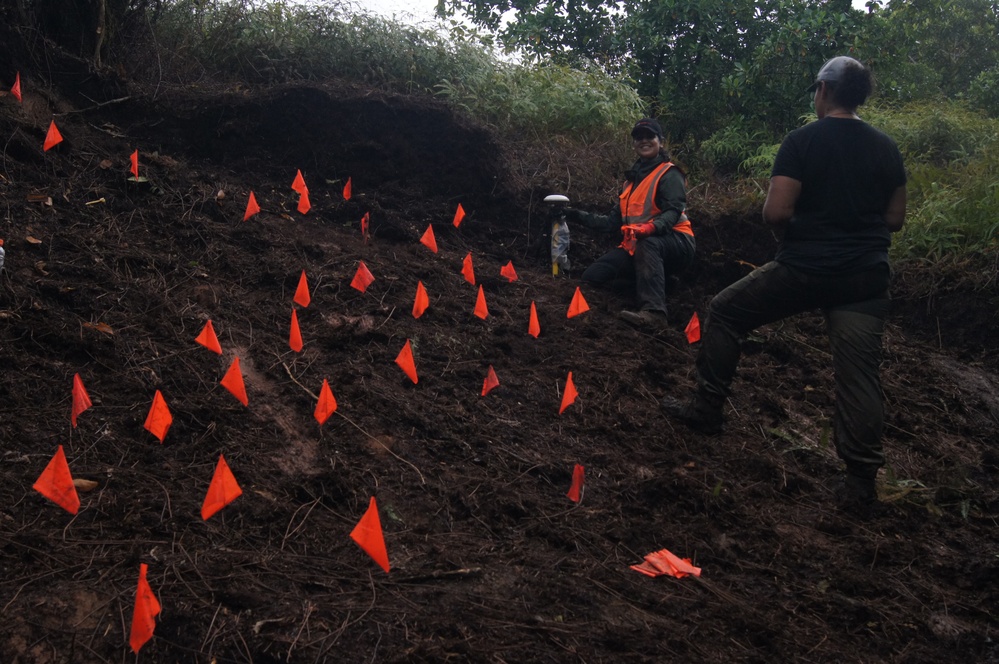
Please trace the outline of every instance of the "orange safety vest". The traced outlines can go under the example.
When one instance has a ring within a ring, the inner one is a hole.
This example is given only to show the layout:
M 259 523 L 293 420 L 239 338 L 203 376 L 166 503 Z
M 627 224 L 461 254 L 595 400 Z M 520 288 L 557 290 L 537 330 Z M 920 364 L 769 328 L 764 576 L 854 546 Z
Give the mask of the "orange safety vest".
M 631 182 L 627 182 L 620 196 L 621 216 L 624 225 L 642 224 L 651 220 L 662 212 L 655 201 L 658 184 L 667 171 L 675 165 L 671 162 L 666 162 L 660 165 L 635 187 Z M 693 236 L 692 226 L 684 210 L 680 215 L 678 222 L 673 226 L 673 230 Z

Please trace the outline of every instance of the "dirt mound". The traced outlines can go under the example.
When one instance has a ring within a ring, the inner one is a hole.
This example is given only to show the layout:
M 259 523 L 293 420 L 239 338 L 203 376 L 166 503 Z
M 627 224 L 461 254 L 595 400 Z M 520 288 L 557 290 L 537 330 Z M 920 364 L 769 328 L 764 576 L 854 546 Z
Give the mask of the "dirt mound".
M 889 465 L 879 487 L 887 512 L 866 523 L 832 509 L 832 483 L 839 466 L 829 440 L 832 382 L 820 316 L 807 315 L 761 330 L 748 342 L 725 434 L 709 439 L 675 429 L 658 409 L 659 398 L 690 388 L 693 356 L 681 330 L 717 289 L 767 259 L 774 239 L 752 219 L 701 217 L 691 205 L 700 243 L 698 262 L 674 294 L 671 329 L 652 335 L 630 328 L 614 317 L 628 297 L 584 289 L 590 312 L 566 318 L 576 279 L 555 279 L 534 253 L 540 214 L 508 179 L 494 139 L 437 105 L 355 88 L 311 85 L 254 91 L 164 93 L 95 107 L 55 109 L 66 142 L 47 154 L 39 148 L 48 122 L 24 109 L 51 101 L 31 91 L 23 108 L 1 99 L 0 127 L 7 139 L 0 175 L 8 265 L 0 277 L 0 438 L 4 441 L 0 520 L 4 573 L 0 586 L 0 659 L 5 662 L 104 662 L 124 659 L 140 562 L 164 608 L 143 656 L 153 661 L 255 662 L 390 661 L 906 661 L 995 661 L 996 545 L 996 376 L 910 337 L 896 318 L 885 340 Z M 73 518 L 30 489 L 59 444 L 64 447 L 74 476 L 99 482 Z M 378 501 L 393 571 L 383 574 L 348 537 L 373 495 Z M 649 579 L 628 568 L 664 546 L 704 568 L 701 578 Z M 222 454 L 244 495 L 206 522 L 200 505 Z M 142 428 L 155 391 L 162 392 L 175 419 L 162 445 Z M 306 347 L 297 354 L 287 344 L 294 294 L 304 269 L 313 302 L 296 310 Z M 250 401 L 245 408 L 218 383 L 238 355 Z M 71 378 L 79 372 L 94 404 L 69 427 Z M 340 408 L 322 428 L 312 417 L 322 380 L 328 380 Z M 489 306 L 488 318 L 472 316 L 478 290 L 459 274 L 468 253 Z M 393 362 L 407 339 L 413 347 L 420 382 L 412 384 Z M 576 233 L 573 259 L 582 267 L 600 250 L 599 239 Z M 586 466 L 586 493 L 578 506 L 565 496 L 574 464 Z M 211 318 L 225 352 L 218 357 L 192 341 Z M 301 168 L 314 206 L 304 217 L 289 184 Z M 430 294 L 430 308 L 418 320 L 410 314 L 418 281 Z M 364 294 L 349 286 L 361 260 L 376 279 Z M 581 397 L 560 416 L 558 411 L 569 371 Z M 535 302 L 543 333 L 536 339 L 526 334 L 530 303 Z M 129 154 L 137 148 L 143 184 L 128 181 Z M 491 365 L 501 385 L 483 398 L 481 385 Z M 241 221 L 251 189 L 264 212 Z M 431 224 L 440 250 L 434 254 L 418 240 Z M 520 279 L 509 283 L 498 270 L 512 260 Z M 459 201 L 469 214 L 459 229 L 450 223 Z M 371 238 L 361 238 L 359 219 L 370 212 Z M 342 200 L 348 176 L 355 195 Z

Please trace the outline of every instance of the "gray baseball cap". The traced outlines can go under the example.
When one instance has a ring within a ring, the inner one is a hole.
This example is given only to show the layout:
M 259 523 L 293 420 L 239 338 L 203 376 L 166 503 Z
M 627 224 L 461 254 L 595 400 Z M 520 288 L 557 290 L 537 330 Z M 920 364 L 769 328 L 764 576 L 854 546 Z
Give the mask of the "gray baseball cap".
M 839 81 L 847 70 L 855 67 L 863 70 L 863 65 L 855 59 L 847 56 L 838 56 L 827 61 L 820 69 L 813 84 L 806 90 L 809 92 L 815 91 L 821 82 L 826 81 L 835 83 Z

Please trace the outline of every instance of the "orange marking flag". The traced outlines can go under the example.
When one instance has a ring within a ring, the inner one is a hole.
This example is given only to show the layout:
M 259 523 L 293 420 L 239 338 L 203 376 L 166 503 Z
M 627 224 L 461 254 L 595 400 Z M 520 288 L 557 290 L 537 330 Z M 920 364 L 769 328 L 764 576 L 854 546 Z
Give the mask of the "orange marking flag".
M 300 213 L 304 215 L 308 213 L 311 208 L 311 205 L 309 197 L 308 189 L 305 189 L 302 193 L 298 204 L 297 209 Z
M 532 337 L 537 338 L 540 333 L 540 326 L 535 303 L 533 300 L 530 307 L 530 315 L 528 332 Z
M 571 485 L 567 495 L 570 500 L 577 503 L 581 500 L 584 483 L 584 466 L 575 463 L 573 472 Z
M 559 412 L 560 415 L 570 405 L 575 402 L 578 395 L 578 393 L 574 385 L 571 370 L 568 375 Z
M 20 104 L 22 101 L 21 84 L 20 79 L 19 72 L 17 72 L 15 77 L 15 81 L 10 91 Z
M 129 643 L 134 653 L 138 654 L 143 645 L 151 639 L 155 628 L 155 617 L 161 612 L 161 606 L 148 584 L 147 577 L 148 564 L 141 563 L 136 593 L 136 597 L 130 634 Z
M 160 390 L 156 390 L 151 407 L 144 424 L 144 428 L 156 437 L 162 443 L 172 423 L 173 419 L 165 400 Z
M 130 158 L 131 166 L 130 170 L 136 180 L 138 180 L 139 176 L 138 161 L 138 153 L 137 148 L 132 154 Z
M 428 225 L 427 229 L 419 241 L 430 249 L 433 253 L 437 253 L 438 249 L 433 230 L 432 225 Z
M 243 219 L 243 221 L 246 221 L 261 211 L 256 199 L 253 191 L 251 189 Z
M 219 383 L 234 395 L 244 406 L 248 406 L 248 399 L 243 378 L 240 367 L 239 358 L 237 355 L 234 359 L 228 371 Z
M 369 236 L 370 213 L 366 212 L 362 217 L 360 222 L 361 228 L 362 238 L 365 243 L 367 243 Z
M 295 352 L 300 352 L 303 348 L 303 342 L 297 316 L 296 310 L 293 307 L 290 326 L 289 347 Z
M 300 169 L 296 171 L 296 175 L 291 186 L 292 190 L 301 195 L 307 191 L 307 187 L 301 172 Z
M 375 279 L 363 261 L 360 261 L 358 268 L 351 282 L 351 286 L 360 292 L 364 293 L 370 285 Z
M 511 260 L 507 264 L 502 267 L 500 272 L 501 276 L 507 278 L 509 282 L 513 282 L 519 279 Z
M 375 498 L 371 497 L 368 509 L 351 533 L 351 537 L 387 574 L 390 570 L 388 556 Z
M 207 521 L 210 517 L 242 495 L 242 491 L 224 458 L 221 454 L 201 509 L 202 519 Z
M 74 429 L 77 425 L 77 417 L 86 410 L 92 406 L 92 403 L 85 387 L 78 373 L 73 377 L 71 422 Z
M 461 204 L 459 203 L 456 210 L 453 221 L 453 227 L 458 228 L 464 219 L 466 215 L 464 210 Z
M 567 318 L 572 318 L 581 314 L 589 310 L 589 307 L 581 292 L 579 287 L 577 286 L 575 291 L 567 313 Z
M 480 284 L 473 314 L 481 319 L 485 319 L 489 314 L 484 294 L 483 288 Z
M 467 282 L 475 286 L 475 280 L 472 257 L 471 253 L 469 252 L 464 259 L 461 273 Z
M 195 341 L 206 348 L 220 355 L 222 354 L 222 349 L 213 327 L 211 319 L 209 319 L 200 334 L 196 337 Z
M 685 329 L 686 336 L 690 344 L 696 343 L 701 337 L 701 330 L 697 312 L 695 311 L 692 316 Z
M 395 361 L 397 365 L 401 368 L 414 384 L 418 384 L 418 376 L 410 342 L 407 338 L 407 340 L 397 357 Z
M 488 369 L 487 376 L 485 377 L 481 396 L 486 396 L 489 392 L 500 384 L 500 383 L 491 364 Z
M 681 559 L 666 549 L 662 549 L 644 556 L 644 562 L 629 568 L 651 577 L 666 575 L 682 578 L 691 574 L 698 577 L 701 575 L 701 569 L 692 565 L 690 559 Z
M 352 178 L 348 176 L 348 179 L 343 189 L 343 197 L 345 201 L 349 201 L 352 196 Z
M 62 446 L 61 445 L 33 486 L 36 491 L 72 514 L 77 514 L 80 502 Z
M 308 283 L 305 270 L 303 270 L 301 274 L 300 278 L 293 301 L 304 308 L 307 308 L 311 302 Z
M 330 388 L 326 379 L 324 379 L 314 414 L 314 416 L 321 427 L 325 422 L 337 409 L 337 402 Z
M 63 138 L 56 125 L 54 119 L 49 126 L 43 146 L 43 150 L 47 151 L 62 142 Z
M 418 282 L 412 313 L 414 318 L 420 318 L 429 306 L 429 298 L 426 290 L 421 280 Z

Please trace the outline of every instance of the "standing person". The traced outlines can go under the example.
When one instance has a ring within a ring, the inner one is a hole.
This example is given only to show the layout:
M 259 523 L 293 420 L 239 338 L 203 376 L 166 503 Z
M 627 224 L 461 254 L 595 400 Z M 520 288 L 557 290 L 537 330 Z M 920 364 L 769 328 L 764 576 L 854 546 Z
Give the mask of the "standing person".
M 626 179 L 616 207 L 610 215 L 598 215 L 570 208 L 565 209 L 566 218 L 593 229 L 608 232 L 621 228 L 623 243 L 601 257 L 583 272 L 581 279 L 597 286 L 620 280 L 634 281 L 637 295 L 642 305 L 638 311 L 621 311 L 620 316 L 629 323 L 656 328 L 665 327 L 667 322 L 666 288 L 668 279 L 692 264 L 696 244 L 690 222 L 685 214 L 686 200 L 685 174 L 673 164 L 663 146 L 664 135 L 658 120 L 645 118 L 638 121 L 632 130 L 633 145 L 638 159 L 625 175 Z
M 698 388 L 687 402 L 667 397 L 663 403 L 665 410 L 691 428 L 707 433 L 719 433 L 723 423 L 722 409 L 740 357 L 740 342 L 756 327 L 819 307 L 825 314 L 834 367 L 836 403 L 834 434 L 837 452 L 846 465 L 847 476 L 839 498 L 848 507 L 876 502 L 875 477 L 884 460 L 882 445 L 883 407 L 879 374 L 883 327 L 890 305 L 888 252 L 891 233 L 902 229 L 906 208 L 906 176 L 901 155 L 893 139 L 861 120 L 856 111 L 872 92 L 871 73 L 859 61 L 842 55 L 825 62 L 811 88 L 818 120 L 789 133 L 777 153 L 763 213 L 764 220 L 784 231 L 776 258 L 722 291 L 711 301 L 696 365 Z

